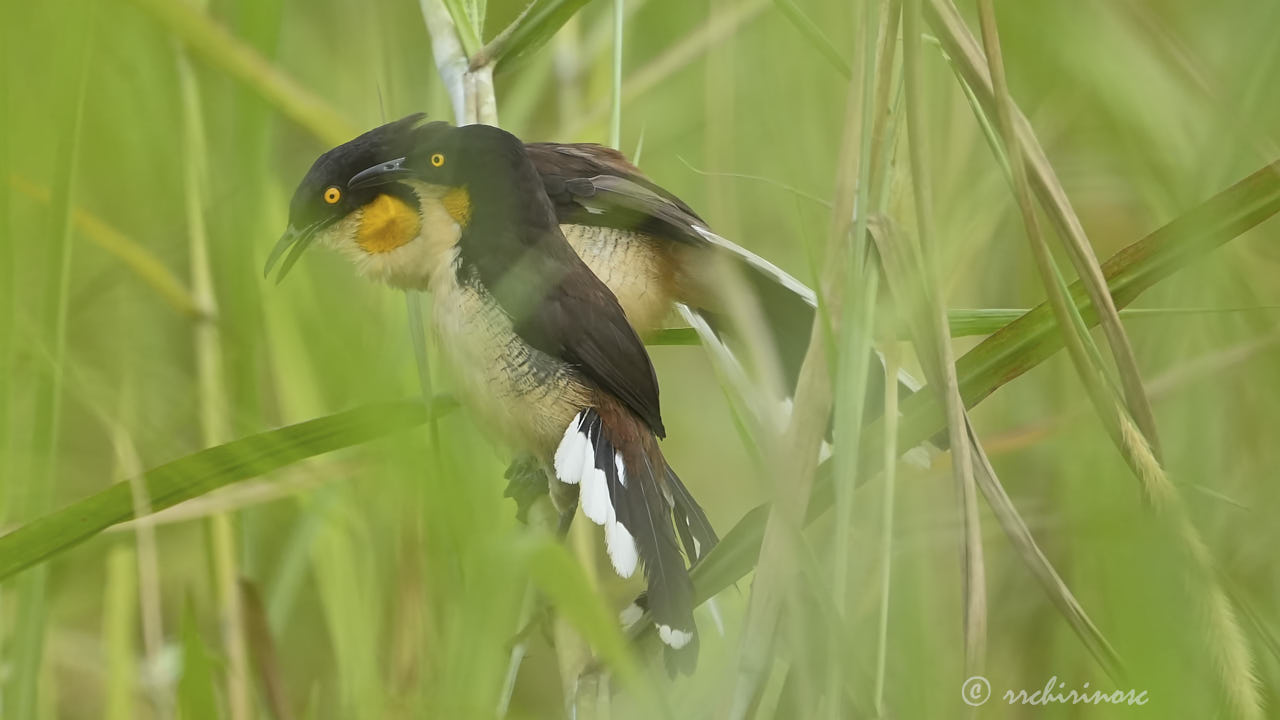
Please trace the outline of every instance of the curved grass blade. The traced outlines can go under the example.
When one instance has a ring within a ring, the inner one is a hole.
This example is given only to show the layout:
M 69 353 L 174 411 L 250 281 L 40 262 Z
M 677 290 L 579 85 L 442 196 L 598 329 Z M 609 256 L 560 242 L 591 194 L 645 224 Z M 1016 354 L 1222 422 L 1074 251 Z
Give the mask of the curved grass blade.
M 533 0 L 516 19 L 481 49 L 471 60 L 472 68 L 493 62 L 499 71 L 505 69 L 538 50 L 580 9 L 587 4 L 588 0 Z
M 189 455 L 154 468 L 144 475 L 153 511 L 157 511 L 240 480 L 261 475 L 307 458 L 354 445 L 425 423 L 428 412 L 420 400 L 369 405 L 243 438 Z M 28 523 L 0 538 L 0 581 L 84 541 L 112 525 L 135 517 L 128 483 L 120 483 Z M 437 417 L 457 406 L 452 397 L 436 397 L 433 410 Z
M 791 0 L 774 0 L 774 3 L 791 24 L 796 28 L 827 61 L 831 66 L 847 80 L 852 77 L 852 68 L 823 32 L 821 28 Z
M 1002 67 L 998 53 L 998 43 L 989 48 L 997 52 L 984 63 L 982 51 L 951 0 L 929 0 L 929 21 L 952 60 L 988 115 L 999 119 L 1009 157 L 1014 158 L 1015 181 L 1025 170 L 1024 186 L 1029 182 L 1054 227 L 1094 306 L 1101 309 L 1099 321 L 1118 372 L 1125 405 L 1151 446 L 1158 460 L 1160 453 L 1154 418 L 1129 341 L 1118 318 L 1116 305 L 1108 293 L 1105 279 L 1079 218 L 1025 115 L 1014 104 L 1002 82 Z M 984 38 L 991 42 L 995 35 L 992 13 L 984 12 Z M 1074 358 L 1077 354 L 1074 340 L 1069 346 Z

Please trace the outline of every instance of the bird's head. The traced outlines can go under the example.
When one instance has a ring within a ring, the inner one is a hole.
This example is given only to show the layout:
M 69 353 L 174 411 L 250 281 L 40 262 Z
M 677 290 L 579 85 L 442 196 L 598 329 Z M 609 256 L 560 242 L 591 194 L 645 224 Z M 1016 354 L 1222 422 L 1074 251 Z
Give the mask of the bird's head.
M 511 199 L 529 194 L 505 192 L 504 181 L 533 182 L 540 191 L 541 184 L 524 155 L 521 141 L 498 128 L 480 125 L 454 127 L 442 122 L 422 123 L 423 115 L 413 115 L 370 131 L 321 155 L 298 186 L 291 203 L 289 227 L 272 251 L 266 265 L 267 273 L 288 252 L 277 276 L 282 279 L 309 245 L 316 244 L 335 249 L 352 261 L 361 274 L 400 287 L 425 289 L 434 271 L 448 261 L 463 232 L 472 220 L 473 191 L 490 199 L 482 202 L 487 216 L 504 216 Z
M 424 200 L 408 185 L 399 183 L 357 188 L 349 187 L 352 176 L 390 158 L 404 157 L 424 130 L 444 123 L 423 124 L 424 114 L 414 114 L 371 130 L 322 154 L 313 164 L 297 187 L 290 204 L 288 228 L 276 244 L 266 262 L 266 275 L 283 258 L 277 277 L 282 279 L 310 245 L 317 244 L 337 250 L 353 261 L 363 273 L 382 265 L 395 265 L 399 255 L 418 238 L 422 230 Z

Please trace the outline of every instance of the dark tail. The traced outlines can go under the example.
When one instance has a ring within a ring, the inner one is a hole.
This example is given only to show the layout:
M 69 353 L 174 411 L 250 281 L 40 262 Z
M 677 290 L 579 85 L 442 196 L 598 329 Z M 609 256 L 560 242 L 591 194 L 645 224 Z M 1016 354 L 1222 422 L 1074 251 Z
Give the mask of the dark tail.
M 666 648 L 667 667 L 672 671 L 691 672 L 696 663 L 698 644 L 696 627 L 693 619 L 694 595 L 681 545 L 692 562 L 697 560 L 719 540 L 700 507 L 666 462 L 650 429 L 628 411 L 604 402 L 605 407 L 582 410 L 569 425 L 555 455 L 555 473 L 562 482 L 580 485 L 579 505 L 587 517 L 604 528 L 607 550 L 613 567 L 623 577 L 631 576 L 639 562 L 647 579 L 646 607 Z

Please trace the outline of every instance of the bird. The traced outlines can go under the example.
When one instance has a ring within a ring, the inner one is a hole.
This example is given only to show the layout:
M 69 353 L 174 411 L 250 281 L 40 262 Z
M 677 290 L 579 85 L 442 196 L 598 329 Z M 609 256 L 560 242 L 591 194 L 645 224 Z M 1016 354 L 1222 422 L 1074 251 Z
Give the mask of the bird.
M 705 513 L 665 458 L 658 441 L 665 437 L 656 373 L 644 345 L 616 296 L 566 241 L 555 208 L 525 143 L 506 131 L 486 125 L 455 126 L 411 116 L 373 130 L 320 156 L 300 182 L 289 205 L 289 226 L 267 261 L 266 272 L 283 256 L 282 277 L 312 243 L 336 249 L 351 258 L 362 271 L 397 287 L 430 291 L 433 297 L 432 325 L 463 404 L 506 446 L 536 459 L 561 488 L 576 488 L 578 493 L 551 493 L 562 520 L 574 516 L 574 499 L 584 515 L 601 528 L 611 566 L 624 579 L 642 568 L 646 581 L 645 602 L 673 671 L 691 672 L 698 646 L 690 569 L 719 540 Z
M 729 349 L 742 345 L 729 318 L 733 299 L 724 291 L 724 268 L 739 275 L 763 316 L 768 344 L 777 354 L 784 403 L 793 395 L 817 307 L 817 293 L 773 263 L 719 235 L 683 200 L 647 177 L 618 150 L 593 143 L 530 142 L 524 147 L 552 204 L 563 234 L 577 253 L 616 296 L 629 322 L 643 338 L 662 328 L 674 311 L 699 332 L 703 340 Z M 395 161 L 412 152 L 412 134 L 403 131 L 425 121 L 424 113 L 415 113 L 365 133 L 341 147 L 343 157 L 360 156 L 370 164 Z M 397 286 L 404 282 L 400 260 L 406 253 L 368 252 L 369 247 L 340 247 L 362 275 Z M 869 364 L 866 412 L 871 419 L 882 413 L 883 373 Z M 272 252 L 272 262 L 293 244 L 295 251 L 280 268 L 282 276 L 305 245 L 297 246 L 286 234 Z M 897 379 L 900 398 L 919 390 L 922 384 L 901 368 Z

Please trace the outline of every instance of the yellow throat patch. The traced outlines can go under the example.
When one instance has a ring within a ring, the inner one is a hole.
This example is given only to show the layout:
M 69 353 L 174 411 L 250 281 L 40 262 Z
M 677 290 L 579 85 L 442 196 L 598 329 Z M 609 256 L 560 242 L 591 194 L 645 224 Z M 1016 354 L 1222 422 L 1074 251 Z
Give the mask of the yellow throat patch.
M 468 225 L 471 215 L 471 206 L 469 193 L 466 187 L 458 187 L 450 190 L 442 199 L 442 204 L 449 215 L 459 226 L 464 228 Z
M 381 194 L 362 208 L 361 220 L 357 233 L 357 242 L 364 251 L 373 254 L 390 252 L 408 243 L 418 235 L 422 223 L 418 212 L 402 200 L 389 194 Z

